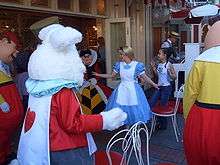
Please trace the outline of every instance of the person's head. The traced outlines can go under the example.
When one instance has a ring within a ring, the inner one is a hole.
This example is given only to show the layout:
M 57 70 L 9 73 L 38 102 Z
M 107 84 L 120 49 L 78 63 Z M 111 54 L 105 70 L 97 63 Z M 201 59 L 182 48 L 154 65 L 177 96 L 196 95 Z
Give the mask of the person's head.
M 105 45 L 105 41 L 103 37 L 99 37 L 98 36 L 97 41 L 99 45 L 100 46 L 104 46 Z
M 134 53 L 132 48 L 128 46 L 123 46 L 125 47 L 120 47 L 118 50 L 119 54 L 120 53 L 122 61 L 128 60 L 126 59 L 133 60 L 134 58 Z
M 218 34 L 220 33 L 220 16 L 214 16 L 216 17 L 212 17 L 209 21 L 209 25 L 210 25 L 209 29 L 205 38 L 204 45 L 204 49 L 206 50 L 213 47 L 218 46 L 220 46 L 220 38 Z
M 31 53 L 32 52 L 26 51 L 22 51 L 24 52 L 19 52 L 15 58 L 14 57 L 13 63 L 15 68 L 18 74 L 19 73 L 27 72 L 28 68 L 28 63 Z
M 158 57 L 157 55 L 159 61 L 161 62 L 166 61 L 168 61 L 169 57 L 170 57 L 169 48 L 161 48 L 158 53 Z
M 181 36 L 176 32 L 172 31 L 169 33 L 169 37 L 168 37 L 171 41 L 172 43 L 176 43 L 178 38 Z
M 14 57 L 16 57 L 17 52 L 18 52 L 17 50 L 20 45 L 17 37 L 13 32 L 6 31 L 4 32 L 3 33 L 0 38 L 0 61 L 1 59 L 4 63 L 8 63 L 8 64 L 12 62 Z
M 91 64 L 93 60 L 92 54 L 91 50 L 87 49 L 85 50 L 81 50 L 80 52 L 80 56 L 85 66 L 86 64 L 87 66 Z
M 65 27 L 59 24 L 55 24 L 47 26 L 40 31 L 38 37 L 43 41 L 32 54 L 29 61 L 28 66 L 28 73 L 30 78 L 36 80 L 55 80 L 59 79 L 68 80 L 74 81 L 78 86 L 82 85 L 84 77 L 85 67 L 82 62 L 81 58 L 80 58 L 77 50 L 76 49 L 75 44 L 80 42 L 82 39 L 82 34 L 77 30 L 70 27 Z

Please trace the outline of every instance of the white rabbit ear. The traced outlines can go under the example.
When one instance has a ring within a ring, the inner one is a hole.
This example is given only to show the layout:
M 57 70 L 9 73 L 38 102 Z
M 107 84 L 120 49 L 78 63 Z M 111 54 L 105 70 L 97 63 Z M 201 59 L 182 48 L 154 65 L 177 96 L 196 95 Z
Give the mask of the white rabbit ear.
M 82 34 L 78 31 L 70 27 L 66 27 L 62 29 L 58 29 L 54 31 L 53 32 L 50 36 L 50 37 L 49 41 L 54 48 L 57 49 L 61 50 L 64 49 L 69 46 L 81 42 L 82 38 Z
M 48 26 L 46 27 L 45 27 L 42 29 L 40 31 L 38 35 L 38 36 L 42 41 L 46 39 L 53 31 L 59 29 L 63 28 L 65 27 L 59 24 L 53 24 Z

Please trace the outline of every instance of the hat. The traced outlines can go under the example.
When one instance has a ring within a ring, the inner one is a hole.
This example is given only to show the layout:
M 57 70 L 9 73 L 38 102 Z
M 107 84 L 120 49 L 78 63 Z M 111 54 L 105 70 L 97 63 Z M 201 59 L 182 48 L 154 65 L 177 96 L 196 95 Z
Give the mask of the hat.
M 11 31 L 7 31 L 3 32 L 3 37 L 9 38 L 9 39 L 15 43 L 17 49 L 20 49 L 21 47 L 21 45 L 15 33 Z
M 87 54 L 92 55 L 92 54 L 91 50 L 87 49 L 85 50 L 81 50 L 80 53 L 80 57 L 82 57 Z
M 170 34 L 172 37 L 176 37 L 176 38 L 180 37 L 179 33 L 175 32 L 176 31 L 171 31 Z
M 218 34 L 220 33 L 220 21 L 218 21 L 212 25 L 209 30 L 207 34 L 204 42 L 204 46 L 205 50 L 206 50 L 213 47 L 218 46 L 220 46 L 220 38 Z
M 49 25 L 54 24 L 59 24 L 59 17 L 55 16 L 51 17 L 49 17 L 44 19 L 37 22 L 36 22 L 30 26 L 30 30 L 31 30 L 37 38 L 38 35 L 40 30 Z

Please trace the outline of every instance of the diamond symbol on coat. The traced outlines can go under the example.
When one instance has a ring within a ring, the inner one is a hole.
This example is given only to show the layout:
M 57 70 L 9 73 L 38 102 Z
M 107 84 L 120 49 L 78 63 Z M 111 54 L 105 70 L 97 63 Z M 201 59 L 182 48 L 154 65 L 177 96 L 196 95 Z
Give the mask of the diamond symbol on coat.
M 25 122 L 24 131 L 25 133 L 30 130 L 34 123 L 36 114 L 35 113 L 35 112 L 30 110 L 30 109 L 29 107 L 26 115 Z

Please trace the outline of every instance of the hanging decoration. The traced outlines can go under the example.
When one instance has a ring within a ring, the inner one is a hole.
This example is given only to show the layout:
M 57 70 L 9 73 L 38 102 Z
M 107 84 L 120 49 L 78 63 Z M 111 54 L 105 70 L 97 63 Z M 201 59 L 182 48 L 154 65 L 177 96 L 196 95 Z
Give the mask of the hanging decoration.
M 156 4 L 160 5 L 165 6 L 168 8 L 172 7 L 170 6 L 173 5 L 171 6 L 176 6 L 178 5 L 180 7 L 185 7 L 186 5 L 186 1 L 184 0 L 144 0 L 144 2 L 147 6 L 147 4 L 151 4 L 153 9 L 156 5 Z M 180 6 L 179 5 L 180 4 Z
M 208 5 L 198 6 L 199 7 L 186 8 L 175 12 L 171 12 L 170 14 L 172 19 L 181 19 L 185 21 L 185 23 L 190 24 L 198 24 L 202 22 L 200 21 L 205 20 L 202 18 L 209 16 L 214 16 L 218 14 L 219 14 L 220 8 L 218 5 L 214 5 L 206 4 Z

